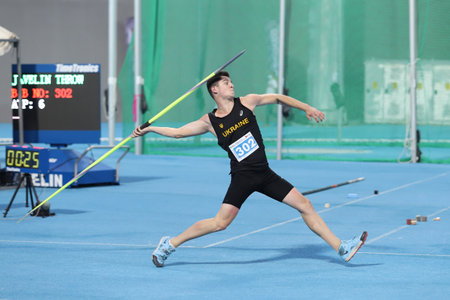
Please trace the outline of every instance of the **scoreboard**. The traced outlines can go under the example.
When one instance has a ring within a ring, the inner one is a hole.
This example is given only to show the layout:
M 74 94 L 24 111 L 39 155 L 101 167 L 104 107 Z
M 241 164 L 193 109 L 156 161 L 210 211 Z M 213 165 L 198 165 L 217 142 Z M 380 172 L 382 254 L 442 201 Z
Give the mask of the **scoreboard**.
M 19 110 L 18 85 L 19 79 L 22 86 L 22 103 L 24 131 L 24 143 L 45 143 L 53 145 L 66 145 L 76 143 L 100 143 L 100 124 L 101 120 L 100 107 L 101 92 L 100 85 L 100 64 L 60 64 L 25 64 L 21 65 L 23 75 L 19 78 L 16 65 L 12 65 L 11 94 L 11 102 L 13 129 L 13 139 L 16 144 L 19 139 Z
M 54 146 L 49 148 L 21 145 L 6 146 L 6 171 L 29 173 L 35 186 L 48 187 L 60 187 L 66 184 L 82 170 L 92 164 L 92 160 L 71 149 L 62 147 L 76 143 L 88 144 L 100 143 L 101 105 L 100 64 L 60 64 L 23 64 L 20 79 L 17 73 L 17 65 L 12 65 L 11 90 L 11 104 L 13 128 L 13 139 L 16 144 L 19 139 L 19 104 L 22 105 L 22 112 L 25 143 L 42 143 Z M 117 170 L 109 167 L 105 164 L 99 163 L 71 185 L 76 186 L 98 184 L 118 184 Z M 20 104 L 18 86 L 20 81 L 22 103 Z
M 19 146 L 14 145 L 12 146 L 6 146 L 6 166 L 8 171 L 27 172 L 47 172 L 49 167 L 49 150 L 41 147 L 37 147 Z

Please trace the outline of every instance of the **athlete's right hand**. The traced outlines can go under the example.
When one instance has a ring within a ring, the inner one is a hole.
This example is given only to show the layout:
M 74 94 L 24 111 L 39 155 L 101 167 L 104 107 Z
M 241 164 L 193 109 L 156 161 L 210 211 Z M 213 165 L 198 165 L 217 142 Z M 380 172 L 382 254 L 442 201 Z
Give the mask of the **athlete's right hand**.
M 148 132 L 149 131 L 145 129 L 149 128 L 147 127 L 143 129 L 140 129 L 140 126 L 136 127 L 132 134 L 133 137 L 137 137 L 142 136 Z

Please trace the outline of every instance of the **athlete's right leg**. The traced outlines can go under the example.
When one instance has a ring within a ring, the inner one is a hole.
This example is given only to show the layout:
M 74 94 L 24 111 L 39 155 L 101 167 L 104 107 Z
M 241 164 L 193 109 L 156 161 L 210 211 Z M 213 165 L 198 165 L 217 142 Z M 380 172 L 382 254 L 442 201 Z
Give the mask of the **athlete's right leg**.
M 223 203 L 220 209 L 217 214 L 214 218 L 206 219 L 197 222 L 187 229 L 182 233 L 176 237 L 172 238 L 169 242 L 176 248 L 187 241 L 218 231 L 225 230 L 228 226 L 234 219 L 239 212 L 239 208 L 230 204 Z
M 228 190 L 221 207 L 214 218 L 198 221 L 179 235 L 173 238 L 167 237 L 162 238 L 158 246 L 153 253 L 153 262 L 158 267 L 162 267 L 168 256 L 178 247 L 185 242 L 205 235 L 214 232 L 226 229 L 228 226 L 234 219 L 238 213 L 241 206 L 245 200 L 252 192 L 251 186 L 247 185 L 248 181 L 242 180 L 241 176 L 233 176 Z
M 183 243 L 189 240 L 214 232 L 226 229 L 227 227 L 234 219 L 239 212 L 239 208 L 230 204 L 223 203 L 218 213 L 214 218 L 202 220 L 197 222 L 176 237 L 172 238 L 168 236 L 163 237 L 152 255 L 153 263 L 158 267 L 164 266 L 164 263 L 168 256 L 179 246 Z

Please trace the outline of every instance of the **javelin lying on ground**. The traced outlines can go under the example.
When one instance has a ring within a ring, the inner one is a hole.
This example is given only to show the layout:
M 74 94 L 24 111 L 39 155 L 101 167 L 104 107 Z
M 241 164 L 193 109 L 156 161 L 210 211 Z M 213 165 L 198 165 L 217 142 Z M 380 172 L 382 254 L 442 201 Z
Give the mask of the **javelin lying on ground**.
M 208 80 L 226 67 L 243 54 L 247 50 L 243 50 L 216 70 L 206 77 L 192 88 L 180 97 L 174 101 L 164 109 L 148 121 L 140 126 L 141 130 L 151 125 L 155 121 L 192 93 L 198 88 L 202 85 Z M 92 168 L 126 143 L 133 138 L 132 134 L 118 144 L 86 168 L 71 180 L 51 195 L 45 200 L 35 207 L 17 222 L 20 222 L 37 209 L 56 195 L 76 181 L 88 172 Z
M 362 181 L 366 178 L 363 177 L 362 177 L 354 179 L 348 181 L 332 185 L 316 189 L 304 192 L 301 193 L 304 195 L 306 195 L 315 193 L 338 187 L 341 186 L 354 183 L 361 181 Z

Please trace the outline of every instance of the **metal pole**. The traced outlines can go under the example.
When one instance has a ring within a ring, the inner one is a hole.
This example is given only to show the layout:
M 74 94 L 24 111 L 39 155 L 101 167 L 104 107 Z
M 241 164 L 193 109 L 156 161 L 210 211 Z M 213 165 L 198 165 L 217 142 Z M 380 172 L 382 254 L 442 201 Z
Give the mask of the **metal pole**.
M 15 43 L 16 44 L 17 58 L 17 66 L 18 82 L 17 86 L 18 92 L 18 97 L 19 119 L 19 143 L 21 147 L 24 143 L 24 123 L 23 119 L 22 94 L 22 90 L 21 79 L 22 75 L 20 57 L 20 50 L 19 46 L 20 42 L 18 38 Z
M 416 0 L 409 0 L 409 10 L 410 44 L 410 91 L 411 121 L 410 125 L 411 129 L 410 131 L 411 151 L 411 163 L 417 163 L 417 152 L 416 119 L 416 61 L 417 51 L 416 53 L 417 45 L 417 34 L 416 11 Z
M 136 108 L 136 127 L 140 126 L 142 122 L 141 108 L 141 104 L 143 79 L 141 76 L 141 12 L 141 7 L 142 5 L 141 0 L 134 0 L 134 60 L 135 81 L 134 86 L 135 88 L 134 93 L 134 97 Z M 142 154 L 142 138 L 135 138 L 135 154 L 138 155 Z
M 116 73 L 117 49 L 117 32 L 116 28 L 117 20 L 117 0 L 109 0 L 109 18 L 108 33 L 109 37 L 108 46 L 108 50 L 109 54 L 108 59 L 108 115 L 109 141 L 109 145 L 112 146 L 115 144 L 115 122 L 116 100 L 117 91 L 116 89 L 117 77 Z
M 284 46 L 285 36 L 285 0 L 280 0 L 280 17 L 279 48 L 279 57 L 278 80 L 278 93 L 283 95 L 284 91 L 284 52 L 285 44 Z M 282 105 L 283 104 L 279 103 L 277 113 L 277 150 L 276 159 L 281 161 L 282 157 L 282 134 L 283 126 Z

